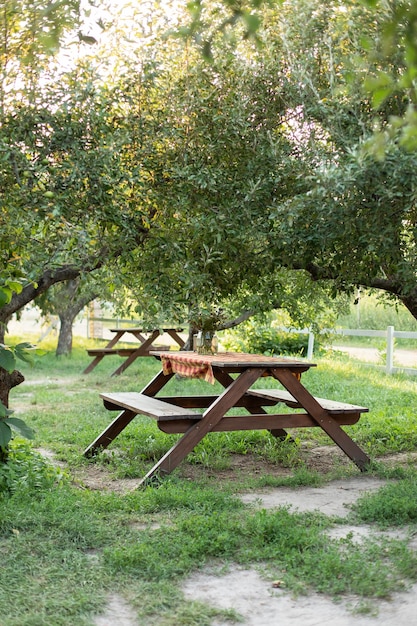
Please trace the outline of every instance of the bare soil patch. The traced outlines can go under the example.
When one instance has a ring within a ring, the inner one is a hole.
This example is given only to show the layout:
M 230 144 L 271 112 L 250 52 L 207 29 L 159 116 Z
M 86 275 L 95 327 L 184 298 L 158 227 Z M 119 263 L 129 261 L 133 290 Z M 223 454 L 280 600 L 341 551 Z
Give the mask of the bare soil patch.
M 177 470 L 181 478 L 187 480 L 212 479 L 216 481 L 234 481 L 266 475 L 280 477 L 291 477 L 295 470 L 280 464 L 272 464 L 250 454 L 244 455 L 234 454 L 228 459 L 229 467 L 222 469 L 207 468 L 201 465 L 193 465 L 185 462 Z M 319 446 L 311 449 L 307 445 L 302 448 L 301 459 L 305 468 L 324 477 L 338 469 L 355 476 L 361 475 L 359 471 L 339 448 L 335 446 Z M 74 482 L 84 488 L 95 490 L 106 490 L 123 493 L 136 489 L 140 482 L 141 478 L 114 478 L 106 467 L 92 463 L 75 468 L 71 472 Z M 399 464 L 407 465 L 411 462 L 417 462 L 417 453 L 402 453 L 377 459 L 389 465 Z M 64 463 L 54 461 L 53 453 L 46 450 L 38 450 L 52 462 L 64 467 Z
M 207 468 L 201 465 L 194 465 L 184 462 L 178 469 L 179 475 L 186 480 L 198 480 L 202 478 L 212 479 L 217 481 L 225 480 L 230 481 L 265 475 L 281 477 L 288 477 L 292 475 L 294 470 L 279 464 L 272 464 L 250 454 L 245 455 L 233 454 L 228 460 L 229 467 L 222 469 Z M 75 481 L 86 488 L 97 490 L 109 490 L 121 493 L 136 488 L 141 479 L 139 478 L 128 479 L 112 478 L 106 467 L 92 463 L 71 470 Z M 338 448 L 331 446 L 324 446 L 306 450 L 302 450 L 302 456 L 303 462 L 308 469 L 323 475 L 333 472 L 336 467 L 352 469 L 352 462 Z
M 322 594 L 310 594 L 294 598 L 286 588 L 274 587 L 274 581 L 267 578 L 261 568 L 245 569 L 232 565 L 226 572 L 209 569 L 194 574 L 182 585 L 185 599 L 197 600 L 222 609 L 234 609 L 241 617 L 243 626 L 315 626 L 319 624 L 336 624 L 340 626 L 408 626 L 414 623 L 417 612 L 417 585 L 412 586 L 408 592 L 394 594 L 391 601 L 380 601 L 364 602 L 361 598 L 350 596 L 337 603 Z M 241 495 L 242 500 L 253 507 L 272 508 L 285 505 L 300 511 L 318 510 L 327 515 L 346 516 L 352 503 L 364 493 L 378 489 L 385 483 L 381 480 L 358 472 L 345 479 L 329 481 L 320 487 L 270 488 Z M 184 463 L 179 471 L 183 479 L 192 480 L 204 475 L 217 480 L 229 480 L 264 474 L 280 476 L 290 476 L 294 470 L 278 465 L 273 465 L 249 455 L 233 455 L 230 467 L 224 470 L 216 471 Z M 73 481 L 82 488 L 114 491 L 123 494 L 136 488 L 140 479 L 114 479 L 105 467 L 89 463 L 72 471 Z M 351 468 L 352 464 L 338 448 L 331 446 L 322 446 L 303 450 L 307 467 L 325 476 L 337 466 L 347 465 Z M 103 612 L 94 619 L 95 626 L 139 626 L 134 611 L 121 596 L 112 593 Z M 332 528 L 328 536 L 342 537 L 349 533 L 359 542 L 375 532 L 371 527 L 342 525 Z M 385 462 L 409 464 L 417 455 L 402 454 L 384 458 Z M 230 622 L 216 620 L 211 626 L 230 626 Z M 44 449 L 40 451 L 53 462 L 53 455 Z M 417 550 L 417 541 L 410 545 Z M 363 614 L 364 607 L 368 613 Z
M 242 616 L 244 626 L 316 626 L 325 624 L 341 626 L 408 626 L 415 624 L 417 605 L 417 585 L 413 586 L 408 593 L 396 594 L 392 601 L 379 601 L 367 607 L 371 615 L 363 615 L 353 612 L 365 608 L 361 600 L 353 596 L 347 597 L 343 603 L 336 603 L 325 596 L 316 593 L 294 598 L 284 588 L 273 588 L 273 581 L 264 579 L 260 571 L 253 569 L 246 570 L 236 567 L 221 576 L 211 572 L 195 574 L 183 587 L 184 594 L 189 599 L 203 601 L 213 606 L 224 609 L 233 609 Z M 230 626 L 230 622 L 216 620 L 211 626 Z

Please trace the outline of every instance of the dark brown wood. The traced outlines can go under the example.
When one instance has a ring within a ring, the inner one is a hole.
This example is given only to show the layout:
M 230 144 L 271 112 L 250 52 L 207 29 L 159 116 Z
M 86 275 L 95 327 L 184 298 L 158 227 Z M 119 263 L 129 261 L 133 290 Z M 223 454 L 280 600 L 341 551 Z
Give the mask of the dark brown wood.
M 280 382 L 316 422 L 328 435 L 357 466 L 362 471 L 366 471 L 370 463 L 370 459 L 352 439 L 341 428 L 327 410 L 325 410 L 290 371 L 279 368 L 272 369 L 273 376 Z
M 179 441 L 154 465 L 141 482 L 141 485 L 154 476 L 160 473 L 170 473 L 189 454 L 208 432 L 212 430 L 227 412 L 233 407 L 236 402 L 262 374 L 266 370 L 258 368 L 248 368 L 224 390 L 204 413 L 202 419 L 190 427 Z
M 218 396 L 212 395 L 203 395 L 201 396 L 161 396 L 160 399 L 169 403 L 189 408 L 206 408 L 211 405 Z M 247 408 L 249 412 L 259 412 L 255 409 L 260 405 L 260 399 L 245 395 L 236 402 L 235 407 L 243 407 Z M 261 403 L 265 406 L 273 406 L 277 404 L 277 401 L 265 398 Z
M 123 430 L 134 418 L 136 416 L 136 412 L 127 409 L 122 411 L 104 431 L 87 447 L 83 454 L 88 458 L 93 456 L 103 449 L 107 447 Z
M 365 407 L 313 397 L 300 382 L 300 374 L 312 365 L 291 359 L 279 360 L 259 355 L 201 355 L 202 362 L 209 360 L 216 378 L 226 389 L 219 395 L 172 397 L 155 397 L 175 374 L 164 375 L 162 370 L 147 384 L 140 394 L 132 392 L 110 393 L 101 394 L 106 407 L 111 410 L 124 409 L 116 419 L 85 451 L 86 456 L 93 454 L 101 447 L 107 446 L 138 413 L 154 417 L 163 432 L 184 434 L 149 471 L 141 482 L 145 483 L 159 475 L 171 472 L 195 447 L 210 432 L 264 429 L 279 437 L 287 436 L 285 428 L 321 427 L 329 436 L 362 471 L 366 470 L 370 462 L 368 457 L 340 427 L 356 423 L 363 412 L 368 411 Z M 285 389 L 251 389 L 252 385 L 264 375 L 274 377 Z M 267 413 L 264 407 L 278 405 L 281 402 L 299 412 L 277 413 Z M 250 415 L 228 415 L 230 408 L 243 407 Z M 235 379 L 230 374 L 236 370 L 238 375 Z M 192 409 L 205 409 L 197 412 Z
M 157 373 L 149 383 L 142 389 L 141 393 L 145 395 L 152 396 L 156 396 L 158 393 L 167 383 L 174 375 L 173 373 L 167 375 L 166 376 L 162 370 Z
M 116 355 L 118 354 L 118 349 L 110 348 L 103 348 L 99 349 L 88 349 L 87 352 L 89 356 L 104 356 L 113 354 Z
M 260 355 L 244 353 L 221 353 L 206 355 L 202 355 L 204 361 L 210 363 L 212 367 L 227 373 L 240 373 L 245 369 L 249 367 L 266 369 L 273 368 L 278 368 L 289 369 L 300 374 L 306 371 L 311 367 L 315 367 L 316 364 L 285 357 L 269 357 L 264 355 Z M 181 357 L 189 355 L 198 358 L 198 354 L 194 352 L 190 352 L 180 351 Z M 165 353 L 158 350 L 149 353 L 157 358 L 161 358 Z M 173 351 L 169 353 L 175 358 L 176 351 Z
M 259 430 L 280 431 L 285 428 L 294 428 L 315 427 L 317 425 L 314 419 L 306 413 L 273 415 L 262 413 L 258 415 L 251 415 L 223 417 L 219 423 L 213 427 L 212 432 L 229 432 L 241 430 Z M 191 415 L 186 419 L 178 420 L 174 418 L 172 419 L 159 419 L 157 423 L 160 430 L 166 433 L 172 434 L 177 433 L 183 433 L 188 430 L 193 419 Z M 356 424 L 360 417 L 360 413 L 355 414 L 351 413 L 347 414 L 339 414 L 334 417 L 335 422 L 341 425 L 351 425 Z
M 243 399 L 247 401 L 245 405 L 249 413 L 253 414 L 258 413 L 267 413 L 261 406 L 264 402 L 250 402 L 251 398 L 247 393 L 243 398 L 241 398 L 239 402 L 242 402 Z M 229 373 L 220 368 L 215 368 L 214 372 L 217 380 L 225 387 L 231 384 L 233 380 Z M 272 435 L 278 439 L 283 440 L 287 439 L 287 433 L 282 427 L 278 428 L 268 429 Z M 275 405 L 276 401 L 275 398 L 271 398 Z M 270 397 L 266 399 L 271 401 Z
M 141 414 L 165 420 L 172 419 L 180 420 L 185 418 L 194 419 L 202 418 L 202 414 L 176 405 L 172 405 L 155 398 L 134 392 L 120 392 L 118 393 L 104 393 L 100 394 L 103 400 L 105 407 L 110 410 L 123 410 L 113 421 L 96 439 L 84 452 L 84 456 L 90 457 L 97 453 L 98 450 L 106 448 L 132 420 L 137 414 Z
M 132 355 L 137 353 L 138 349 L 136 348 L 119 348 L 121 349 L 116 349 L 117 354 L 120 356 L 124 357 L 128 357 Z M 161 346 L 161 349 L 163 349 L 167 351 L 169 350 L 169 346 Z
M 152 331 L 147 331 L 140 328 L 131 328 L 124 328 L 110 329 L 115 335 L 105 347 L 100 349 L 88 349 L 87 353 L 91 356 L 95 357 L 91 363 L 84 369 L 83 374 L 88 374 L 98 365 L 105 356 L 116 354 L 126 358 L 124 362 L 112 373 L 112 377 L 122 374 L 137 358 L 149 356 L 150 352 L 157 349 L 153 344 L 154 340 L 164 333 L 169 334 L 181 349 L 184 344 L 184 340 L 177 334 L 183 330 L 170 328 L 156 329 Z M 130 348 L 120 348 L 114 347 L 122 338 L 126 334 L 132 334 L 138 341 L 140 345 Z M 170 346 L 159 346 L 158 350 L 168 351 Z M 145 332 L 151 332 L 151 336 L 147 338 L 143 337 Z
M 142 356 L 149 356 L 149 349 L 153 342 L 159 335 L 159 330 L 154 330 L 151 334 L 151 336 L 146 339 L 145 342 L 140 345 L 110 376 L 117 376 L 121 374 L 138 358 Z
M 178 335 L 178 332 L 180 332 L 184 329 L 165 329 L 165 332 L 170 335 L 177 344 L 182 348 L 185 344 L 184 340 Z M 160 351 L 163 348 L 159 348 Z
M 120 339 L 124 332 L 118 330 L 113 338 L 109 342 L 104 349 L 99 351 L 101 352 L 96 355 L 92 362 L 86 367 L 82 374 L 87 374 L 91 372 L 101 361 L 104 358 L 105 354 L 103 350 L 110 350 Z

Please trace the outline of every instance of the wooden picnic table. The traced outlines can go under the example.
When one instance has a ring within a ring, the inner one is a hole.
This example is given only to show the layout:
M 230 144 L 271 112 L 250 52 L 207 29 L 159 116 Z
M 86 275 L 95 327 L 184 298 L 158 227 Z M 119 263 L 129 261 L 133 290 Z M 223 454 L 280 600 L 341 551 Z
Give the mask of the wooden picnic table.
M 142 328 L 127 327 L 125 328 L 115 328 L 110 330 L 114 335 L 107 345 L 103 348 L 87 349 L 88 355 L 94 357 L 92 362 L 84 369 L 83 374 L 87 374 L 95 368 L 105 356 L 116 355 L 127 358 L 112 374 L 112 376 L 119 375 L 127 369 L 137 358 L 149 356 L 149 352 L 158 348 L 152 344 L 156 339 L 164 334 L 168 334 L 181 349 L 185 343 L 178 333 L 184 330 L 181 328 L 165 328 L 148 331 Z M 127 334 L 133 335 L 140 344 L 127 348 L 122 348 L 117 346 L 122 339 Z M 148 334 L 147 338 L 144 334 Z
M 275 437 L 287 437 L 286 428 L 317 427 L 322 429 L 362 471 L 366 471 L 371 460 L 340 426 L 356 423 L 367 408 L 343 402 L 314 397 L 301 382 L 301 375 L 315 365 L 299 359 L 238 353 L 221 353 L 214 355 L 201 355 L 194 352 L 155 352 L 150 353 L 162 361 L 162 369 L 141 392 L 100 393 L 106 408 L 110 410 L 122 410 L 116 418 L 83 453 L 89 458 L 109 445 L 138 413 L 156 418 L 159 429 L 168 433 L 183 433 L 182 437 L 155 464 L 143 479 L 142 483 L 161 475 L 171 472 L 195 447 L 209 432 L 266 429 Z M 208 383 L 218 382 L 225 388 L 220 394 L 189 396 L 156 396 L 176 373 L 182 377 L 202 378 Z M 280 384 L 278 388 L 259 389 L 251 386 L 264 377 L 272 378 Z M 287 413 L 268 413 L 264 407 L 276 406 L 281 402 L 295 410 Z M 235 416 L 227 413 L 234 407 L 243 407 L 248 414 Z

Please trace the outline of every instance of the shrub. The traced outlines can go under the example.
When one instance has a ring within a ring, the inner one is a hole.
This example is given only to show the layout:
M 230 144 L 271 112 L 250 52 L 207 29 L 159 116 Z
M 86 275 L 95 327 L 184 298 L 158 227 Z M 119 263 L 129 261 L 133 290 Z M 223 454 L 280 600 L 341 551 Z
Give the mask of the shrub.
M 232 333 L 229 333 L 221 342 L 227 350 L 253 353 L 270 354 L 268 355 L 281 354 L 293 354 L 304 356 L 307 354 L 308 342 L 308 334 L 286 332 L 275 327 L 269 323 L 257 323 L 253 321 L 248 321 Z
M 50 488 L 63 479 L 63 475 L 60 469 L 53 466 L 41 455 L 33 450 L 28 442 L 17 440 L 13 440 L 10 445 L 8 456 L 8 462 L 5 464 L 0 464 L 0 498 L 17 492 L 21 490 L 45 490 Z

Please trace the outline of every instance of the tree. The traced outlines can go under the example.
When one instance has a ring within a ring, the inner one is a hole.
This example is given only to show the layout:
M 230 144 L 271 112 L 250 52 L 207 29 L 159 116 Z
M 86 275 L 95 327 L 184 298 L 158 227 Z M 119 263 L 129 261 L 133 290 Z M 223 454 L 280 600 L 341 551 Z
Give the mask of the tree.
M 12 411 L 8 408 L 9 394 L 10 389 L 22 383 L 24 379 L 23 375 L 16 369 L 16 360 L 19 359 L 26 361 L 31 362 L 30 352 L 33 347 L 26 343 L 21 343 L 15 346 L 7 346 L 0 342 L 0 463 L 5 463 L 8 458 L 8 445 L 12 437 L 12 430 L 16 430 L 20 434 L 28 438 L 32 438 L 34 432 L 20 419 L 12 416 Z M 14 266 L 10 261 L 5 268 L 0 269 L 0 310 L 11 298 L 13 293 L 19 292 L 21 290 L 24 277 Z
M 373 139 L 369 144 L 370 149 L 380 156 L 383 154 L 385 144 L 396 140 L 407 150 L 414 151 L 417 146 L 417 95 L 415 83 L 415 78 L 417 74 L 417 49 L 416 45 L 417 29 L 417 4 L 411 0 L 404 0 L 388 3 L 381 0 L 367 0 L 367 5 L 378 13 L 381 24 L 381 44 L 376 50 L 374 45 L 368 45 L 368 55 L 372 61 L 382 61 L 382 68 L 370 75 L 365 81 L 365 88 L 371 93 L 373 106 L 376 111 L 394 96 L 398 98 L 403 98 L 406 105 L 401 113 L 393 115 L 382 127 L 376 127 Z M 390 57 L 399 55 L 401 59 L 401 71 L 394 65 L 390 65 Z
M 300 169 L 294 181 L 292 197 L 271 205 L 268 212 L 273 221 L 272 243 L 274 258 L 284 267 L 305 269 L 314 279 L 331 280 L 336 291 L 351 290 L 357 285 L 381 289 L 403 302 L 413 315 L 417 318 L 417 296 L 415 242 L 416 230 L 415 181 L 416 155 L 394 140 L 385 146 L 383 158 L 366 150 L 367 141 L 372 138 L 375 125 L 375 112 L 369 93 L 363 87 L 363 77 L 387 68 L 399 75 L 403 72 L 403 50 L 398 46 L 387 59 L 366 55 L 368 41 L 383 42 L 383 27 L 385 16 L 379 16 L 357 3 L 330 2 L 325 4 L 311 0 L 294 0 L 286 4 L 274 21 L 271 16 L 264 33 L 265 45 L 276 51 L 276 61 L 289 76 L 294 92 L 288 103 L 294 114 L 294 121 L 287 131 L 299 153 Z M 387 127 L 393 115 L 402 116 L 407 109 L 408 99 L 394 92 L 383 101 L 376 114 L 381 128 Z
M 253 37 L 261 43 L 261 54 L 266 64 L 275 62 L 279 78 L 271 83 L 280 90 L 280 72 L 288 76 L 288 88 L 286 92 L 287 119 L 293 118 L 287 129 L 287 135 L 300 162 L 294 176 L 292 197 L 275 200 L 265 210 L 275 224 L 272 234 L 274 260 L 278 266 L 308 271 L 314 280 L 330 281 L 335 291 L 350 291 L 357 285 L 376 288 L 403 302 L 413 315 L 417 316 L 417 296 L 415 276 L 415 188 L 414 183 L 416 134 L 415 85 L 417 54 L 415 45 L 416 5 L 409 0 L 402 0 L 395 3 L 373 0 L 362 3 L 336 1 L 321 3 L 314 0 L 291 0 L 278 6 L 256 1 L 231 5 L 195 2 L 191 5 L 192 21 L 182 31 L 200 45 L 203 54 L 216 62 L 224 56 L 224 45 L 216 47 L 216 38 L 220 33 L 224 36 L 222 44 L 238 34 L 241 41 Z
M 73 325 L 77 316 L 84 308 L 88 303 L 97 298 L 97 291 L 93 285 L 86 284 L 82 284 L 81 276 L 64 282 L 57 283 L 49 289 L 39 298 L 35 300 L 41 311 L 44 316 L 54 315 L 58 316 L 60 322 L 56 352 L 56 356 L 68 355 L 72 353 L 73 333 Z
M 131 215 L 123 209 L 129 190 L 130 175 L 126 175 L 119 157 L 118 145 L 129 143 L 128 128 L 115 121 L 114 101 L 109 101 L 110 92 L 95 87 L 95 74 L 80 62 L 75 69 L 59 76 L 51 61 L 66 28 L 72 28 L 77 22 L 79 2 L 53 3 L 47 7 L 41 2 L 15 2 L 11 0 L 4 4 L 0 32 L 0 181 L 0 263 L 8 282 L 2 292 L 8 297 L 0 298 L 0 342 L 4 341 L 6 325 L 11 315 L 59 282 L 73 280 L 96 270 L 129 242 L 137 243 L 148 233 L 140 210 Z M 1 351 L 4 358 L 0 364 L 0 393 L 6 408 L 10 388 L 22 380 L 20 373 L 9 367 L 11 347 Z M 10 287 L 9 273 L 24 277 L 18 289 Z
M 237 323 L 254 312 L 285 306 L 298 320 L 302 309 L 305 323 L 315 318 L 320 301 L 329 306 L 329 298 L 324 299 L 325 285 L 312 284 L 305 272 L 287 272 L 277 265 L 271 253 L 271 222 L 268 217 L 268 205 L 292 197 L 294 180 L 300 169 L 298 156 L 285 132 L 287 117 L 291 117 L 286 104 L 287 78 L 274 63 L 267 63 L 256 53 L 249 59 L 231 44 L 215 62 L 207 65 L 196 51 L 186 46 L 171 56 L 171 62 L 155 55 L 154 72 L 158 67 L 158 80 L 154 91 L 138 90 L 138 81 L 125 80 L 120 86 L 121 99 L 129 102 L 132 136 L 137 128 L 138 143 L 131 146 L 132 166 L 139 161 L 147 142 L 146 160 L 142 159 L 142 175 L 147 183 L 147 201 L 156 206 L 155 218 L 144 245 L 119 259 L 119 269 L 132 276 L 131 286 L 138 303 L 137 312 L 157 322 L 164 315 L 179 322 L 189 317 L 197 309 L 226 308 L 229 316 L 222 323 L 222 328 Z M 139 95 L 155 100 L 153 132 L 144 136 L 142 132 L 145 102 Z
M 185 310 L 201 306 L 227 304 L 237 320 L 251 310 L 265 310 L 284 303 L 295 312 L 301 308 L 294 294 L 303 293 L 314 309 L 307 271 L 325 292 L 330 280 L 336 291 L 367 280 L 371 270 L 376 285 L 380 258 L 387 259 L 392 246 L 373 243 L 366 255 L 361 253 L 367 234 L 366 222 L 375 205 L 370 193 L 377 161 L 367 161 L 368 175 L 362 179 L 363 163 L 351 155 L 373 121 L 372 107 L 365 97 L 358 107 L 356 90 L 346 73 L 352 58 L 346 46 L 353 42 L 359 52 L 364 33 L 373 36 L 380 26 L 364 9 L 344 11 L 337 2 L 319 8 L 314 2 L 288 2 L 284 11 L 267 13 L 266 27 L 257 33 L 264 46 L 261 51 L 232 39 L 211 65 L 205 64 L 190 45 L 170 44 L 169 55 L 154 43 L 145 57 L 141 47 L 124 61 L 122 72 L 100 85 L 85 64 L 62 77 L 62 87 L 39 90 L 36 108 L 30 105 L 5 113 L 2 129 L 6 156 L 3 163 L 8 217 L 2 236 L 6 249 L 36 268 L 32 281 L 1 312 L 6 316 L 59 281 L 77 278 L 83 272 L 95 271 L 105 263 L 115 263 L 120 281 L 138 285 L 138 300 L 150 318 L 156 319 L 161 312 L 183 319 Z M 389 195 L 385 181 L 391 170 L 381 173 L 377 204 Z M 359 233 L 354 206 L 363 211 L 367 200 L 369 209 Z M 397 184 L 414 164 L 404 157 L 401 171 L 397 167 Z M 304 14 L 309 28 L 301 29 L 293 14 Z M 350 263 L 350 236 L 360 243 Z M 345 201 L 344 230 L 340 229 L 341 207 Z M 215 33 L 222 31 L 214 26 L 211 41 L 216 46 Z M 308 51 L 301 59 L 299 49 Z M 396 155 L 391 164 L 401 163 Z M 401 217 L 394 226 L 405 223 Z

